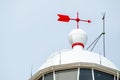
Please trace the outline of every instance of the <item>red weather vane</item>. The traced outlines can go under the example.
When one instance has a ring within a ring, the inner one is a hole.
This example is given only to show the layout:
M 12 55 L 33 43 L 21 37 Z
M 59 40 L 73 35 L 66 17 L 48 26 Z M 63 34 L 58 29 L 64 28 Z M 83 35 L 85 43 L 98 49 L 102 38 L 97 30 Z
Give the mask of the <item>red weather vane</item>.
M 83 20 L 79 18 L 79 13 L 77 11 L 77 17 L 75 18 L 71 18 L 67 15 L 60 14 L 56 14 L 59 16 L 58 21 L 65 22 L 70 22 L 68 21 L 73 20 L 77 22 L 77 29 L 79 29 L 79 22 L 81 21 L 91 23 L 91 20 Z

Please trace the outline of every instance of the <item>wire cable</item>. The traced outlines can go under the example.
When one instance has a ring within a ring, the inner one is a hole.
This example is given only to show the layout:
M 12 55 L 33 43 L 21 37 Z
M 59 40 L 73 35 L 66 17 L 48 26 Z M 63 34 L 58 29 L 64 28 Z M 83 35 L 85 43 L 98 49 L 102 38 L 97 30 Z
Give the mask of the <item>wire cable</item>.
M 89 46 L 87 49 L 87 50 L 93 45 L 96 43 L 97 45 L 96 41 L 97 43 L 100 38 L 104 33 L 101 33 Z M 94 45 L 94 47 L 95 47 L 95 46 Z

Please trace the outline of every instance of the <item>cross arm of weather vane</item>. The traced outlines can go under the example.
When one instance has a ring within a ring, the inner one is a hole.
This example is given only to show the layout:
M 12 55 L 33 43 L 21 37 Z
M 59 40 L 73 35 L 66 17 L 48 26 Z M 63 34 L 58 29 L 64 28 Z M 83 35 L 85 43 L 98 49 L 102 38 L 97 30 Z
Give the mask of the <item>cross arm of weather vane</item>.
M 59 16 L 58 21 L 65 22 L 70 22 L 68 21 L 73 20 L 77 22 L 77 30 L 79 27 L 79 22 L 81 21 L 91 23 L 91 20 L 83 20 L 79 18 L 79 13 L 77 11 L 77 17 L 75 18 L 71 18 L 67 15 L 59 14 L 57 15 Z

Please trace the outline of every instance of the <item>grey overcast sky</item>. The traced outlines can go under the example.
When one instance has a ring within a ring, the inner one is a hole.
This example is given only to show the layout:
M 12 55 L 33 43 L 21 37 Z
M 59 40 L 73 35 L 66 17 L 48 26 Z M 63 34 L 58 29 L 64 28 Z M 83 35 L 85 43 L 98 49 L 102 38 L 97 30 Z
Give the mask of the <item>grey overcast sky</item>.
M 106 11 L 106 57 L 111 61 L 118 67 L 120 68 L 120 36 L 120 0 L 0 0 L 0 80 L 26 80 L 30 77 L 31 69 L 31 65 L 33 65 L 33 73 L 35 73 L 39 67 L 43 64 L 50 55 L 55 52 L 62 49 L 71 49 L 71 45 L 69 44 L 68 37 L 69 32 L 76 27 L 76 23 L 71 21 L 70 23 L 63 23 L 57 22 L 57 14 L 60 13 L 67 14 L 71 16 L 72 17 L 76 17 L 76 12 L 78 11 L 81 19 L 91 19 L 93 23 L 89 24 L 80 22 L 80 28 L 84 30 L 88 35 L 88 41 L 86 45 L 86 49 L 88 47 L 90 43 L 98 37 L 102 31 L 102 13 Z M 101 38 L 99 42 L 93 51 L 99 53 L 103 55 L 102 48 L 102 40 Z

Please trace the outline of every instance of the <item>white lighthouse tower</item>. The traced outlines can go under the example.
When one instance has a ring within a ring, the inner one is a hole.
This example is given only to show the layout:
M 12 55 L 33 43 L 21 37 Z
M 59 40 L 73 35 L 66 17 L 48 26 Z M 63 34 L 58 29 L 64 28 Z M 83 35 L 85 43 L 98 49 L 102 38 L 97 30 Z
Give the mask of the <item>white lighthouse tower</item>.
M 53 55 L 48 58 L 47 60 L 39 69 L 29 80 L 120 80 L 120 71 L 113 63 L 103 56 L 98 54 L 98 53 L 91 52 L 83 49 L 87 41 L 87 36 L 86 32 L 80 29 L 75 29 L 71 31 L 69 35 L 69 39 L 72 49 L 73 50 L 62 51 L 62 50 L 57 52 Z

